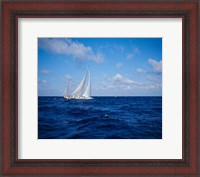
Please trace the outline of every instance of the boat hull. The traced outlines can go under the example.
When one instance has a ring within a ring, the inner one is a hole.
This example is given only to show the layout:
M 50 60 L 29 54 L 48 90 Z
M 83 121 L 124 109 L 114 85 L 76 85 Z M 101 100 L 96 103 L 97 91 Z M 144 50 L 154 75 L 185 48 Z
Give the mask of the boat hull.
M 79 97 L 67 96 L 65 97 L 64 98 L 64 99 L 69 100 L 85 100 L 94 99 L 91 97 L 87 97 L 81 96 Z

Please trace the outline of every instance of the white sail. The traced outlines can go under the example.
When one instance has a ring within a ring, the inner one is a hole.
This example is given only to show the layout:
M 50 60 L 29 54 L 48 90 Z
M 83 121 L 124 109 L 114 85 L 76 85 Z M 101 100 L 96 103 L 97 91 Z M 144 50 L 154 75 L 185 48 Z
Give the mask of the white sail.
M 90 73 L 87 69 L 87 71 L 84 76 L 83 78 L 77 87 L 71 95 L 68 94 L 70 83 L 68 86 L 65 90 L 64 93 L 64 98 L 68 100 L 74 99 L 78 100 L 83 99 L 89 100 L 87 99 L 94 99 L 91 96 L 91 84 Z M 88 77 L 88 82 L 85 92 L 83 93 L 84 86 L 87 79 L 87 75 Z
M 88 71 L 87 71 L 83 78 L 75 90 L 72 94 L 72 96 L 81 96 L 82 95 L 84 86 Z
M 85 91 L 83 95 L 83 97 L 88 98 L 92 98 L 90 97 L 91 93 L 91 83 L 90 78 L 90 74 L 88 71 L 88 84 Z
M 67 88 L 69 87 L 66 87 L 64 92 L 63 93 L 64 97 L 68 96 L 67 95 L 67 91 L 68 89 Z
M 64 97 L 66 97 L 68 93 L 69 89 L 70 85 L 71 87 L 71 83 L 70 81 L 65 89 L 64 94 L 63 92 Z

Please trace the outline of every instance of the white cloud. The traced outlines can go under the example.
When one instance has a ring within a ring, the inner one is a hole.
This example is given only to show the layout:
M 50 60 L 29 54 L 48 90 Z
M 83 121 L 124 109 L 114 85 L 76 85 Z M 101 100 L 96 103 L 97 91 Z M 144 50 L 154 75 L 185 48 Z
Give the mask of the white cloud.
M 119 74 L 117 74 L 113 77 L 113 81 L 116 82 L 124 84 L 131 84 L 135 83 L 135 82 L 128 78 L 126 78 Z
M 46 80 L 40 80 L 39 78 L 38 82 L 41 84 L 47 84 L 49 82 Z
M 122 67 L 124 65 L 121 63 L 117 63 L 116 66 L 118 68 Z
M 49 74 L 51 72 L 47 69 L 42 69 L 40 72 L 43 74 Z
M 47 84 L 49 82 L 46 80 L 42 80 L 41 83 L 43 84 Z
M 67 74 L 66 73 L 65 77 L 67 80 L 71 80 L 72 79 L 71 75 Z
M 118 51 L 123 52 L 124 51 L 124 47 L 119 45 L 116 45 L 115 43 L 114 48 Z M 113 47 L 113 46 L 112 45 L 112 47 Z
M 142 74 L 146 73 L 146 71 L 140 68 L 139 67 L 136 71 L 138 72 L 136 73 L 141 73 Z
M 133 53 L 136 54 L 140 53 L 140 51 L 138 47 L 134 47 L 133 49 Z
M 61 39 L 53 38 L 55 39 L 42 38 L 44 39 L 39 39 L 39 47 L 57 54 L 61 54 L 70 55 L 76 59 L 79 60 L 88 60 L 93 61 L 97 63 L 102 63 L 104 60 L 102 53 L 94 53 L 93 49 L 89 46 L 85 46 L 84 44 L 74 41 L 73 41 L 70 39 L 64 39 L 66 40 Z
M 131 91 L 129 90 L 133 90 L 133 88 L 132 87 L 128 85 L 129 86 L 124 87 L 124 90 Z
M 153 67 L 153 71 L 159 73 L 163 72 L 162 71 L 162 60 L 159 61 L 159 62 L 155 60 L 150 58 L 148 61 L 149 64 Z
M 148 89 L 146 90 L 153 89 L 158 89 L 162 88 L 162 85 L 158 83 L 150 82 L 143 82 L 145 83 L 140 83 L 138 86 L 138 88 L 143 89 Z
M 97 86 L 96 84 L 93 89 L 97 92 L 105 94 L 109 96 L 110 95 L 136 95 L 139 93 L 147 94 L 148 93 L 160 91 L 162 87 L 162 83 L 160 78 L 159 75 L 155 75 L 158 77 L 154 78 L 149 75 L 146 76 L 148 76 L 147 78 L 148 80 L 141 82 L 137 82 L 133 80 L 118 73 L 112 77 L 109 77 L 105 74 L 102 75 L 106 75 L 106 79 L 102 79 L 97 82 Z
M 132 50 L 132 52 L 130 52 L 127 56 L 127 60 L 130 60 L 134 58 L 136 54 L 139 54 L 140 52 L 140 51 L 138 47 L 134 47 Z
M 107 74 L 106 73 L 102 73 L 102 80 L 107 81 L 109 80 L 109 78 Z
M 130 53 L 127 55 L 127 59 L 130 60 L 134 57 L 134 54 Z
M 159 83 L 163 80 L 161 78 L 149 75 L 147 75 L 147 79 L 153 82 L 159 82 Z

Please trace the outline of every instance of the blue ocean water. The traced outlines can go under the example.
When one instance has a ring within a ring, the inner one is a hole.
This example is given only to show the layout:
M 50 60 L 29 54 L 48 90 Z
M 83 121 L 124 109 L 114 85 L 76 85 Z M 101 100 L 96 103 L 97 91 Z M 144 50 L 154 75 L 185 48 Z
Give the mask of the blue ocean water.
M 62 97 L 38 97 L 38 138 L 41 139 L 162 139 L 162 97 L 95 97 L 91 100 L 66 100 Z

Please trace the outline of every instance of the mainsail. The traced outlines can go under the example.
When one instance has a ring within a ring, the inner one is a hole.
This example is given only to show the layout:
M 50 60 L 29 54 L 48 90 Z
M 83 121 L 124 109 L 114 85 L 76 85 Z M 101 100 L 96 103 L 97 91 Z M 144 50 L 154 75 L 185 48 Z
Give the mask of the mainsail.
M 83 78 L 75 90 L 72 94 L 72 96 L 81 96 L 82 95 L 84 86 L 88 71 L 87 71 Z
M 88 84 L 85 91 L 83 95 L 85 98 L 90 98 L 91 92 L 91 87 L 90 74 L 88 70 Z

